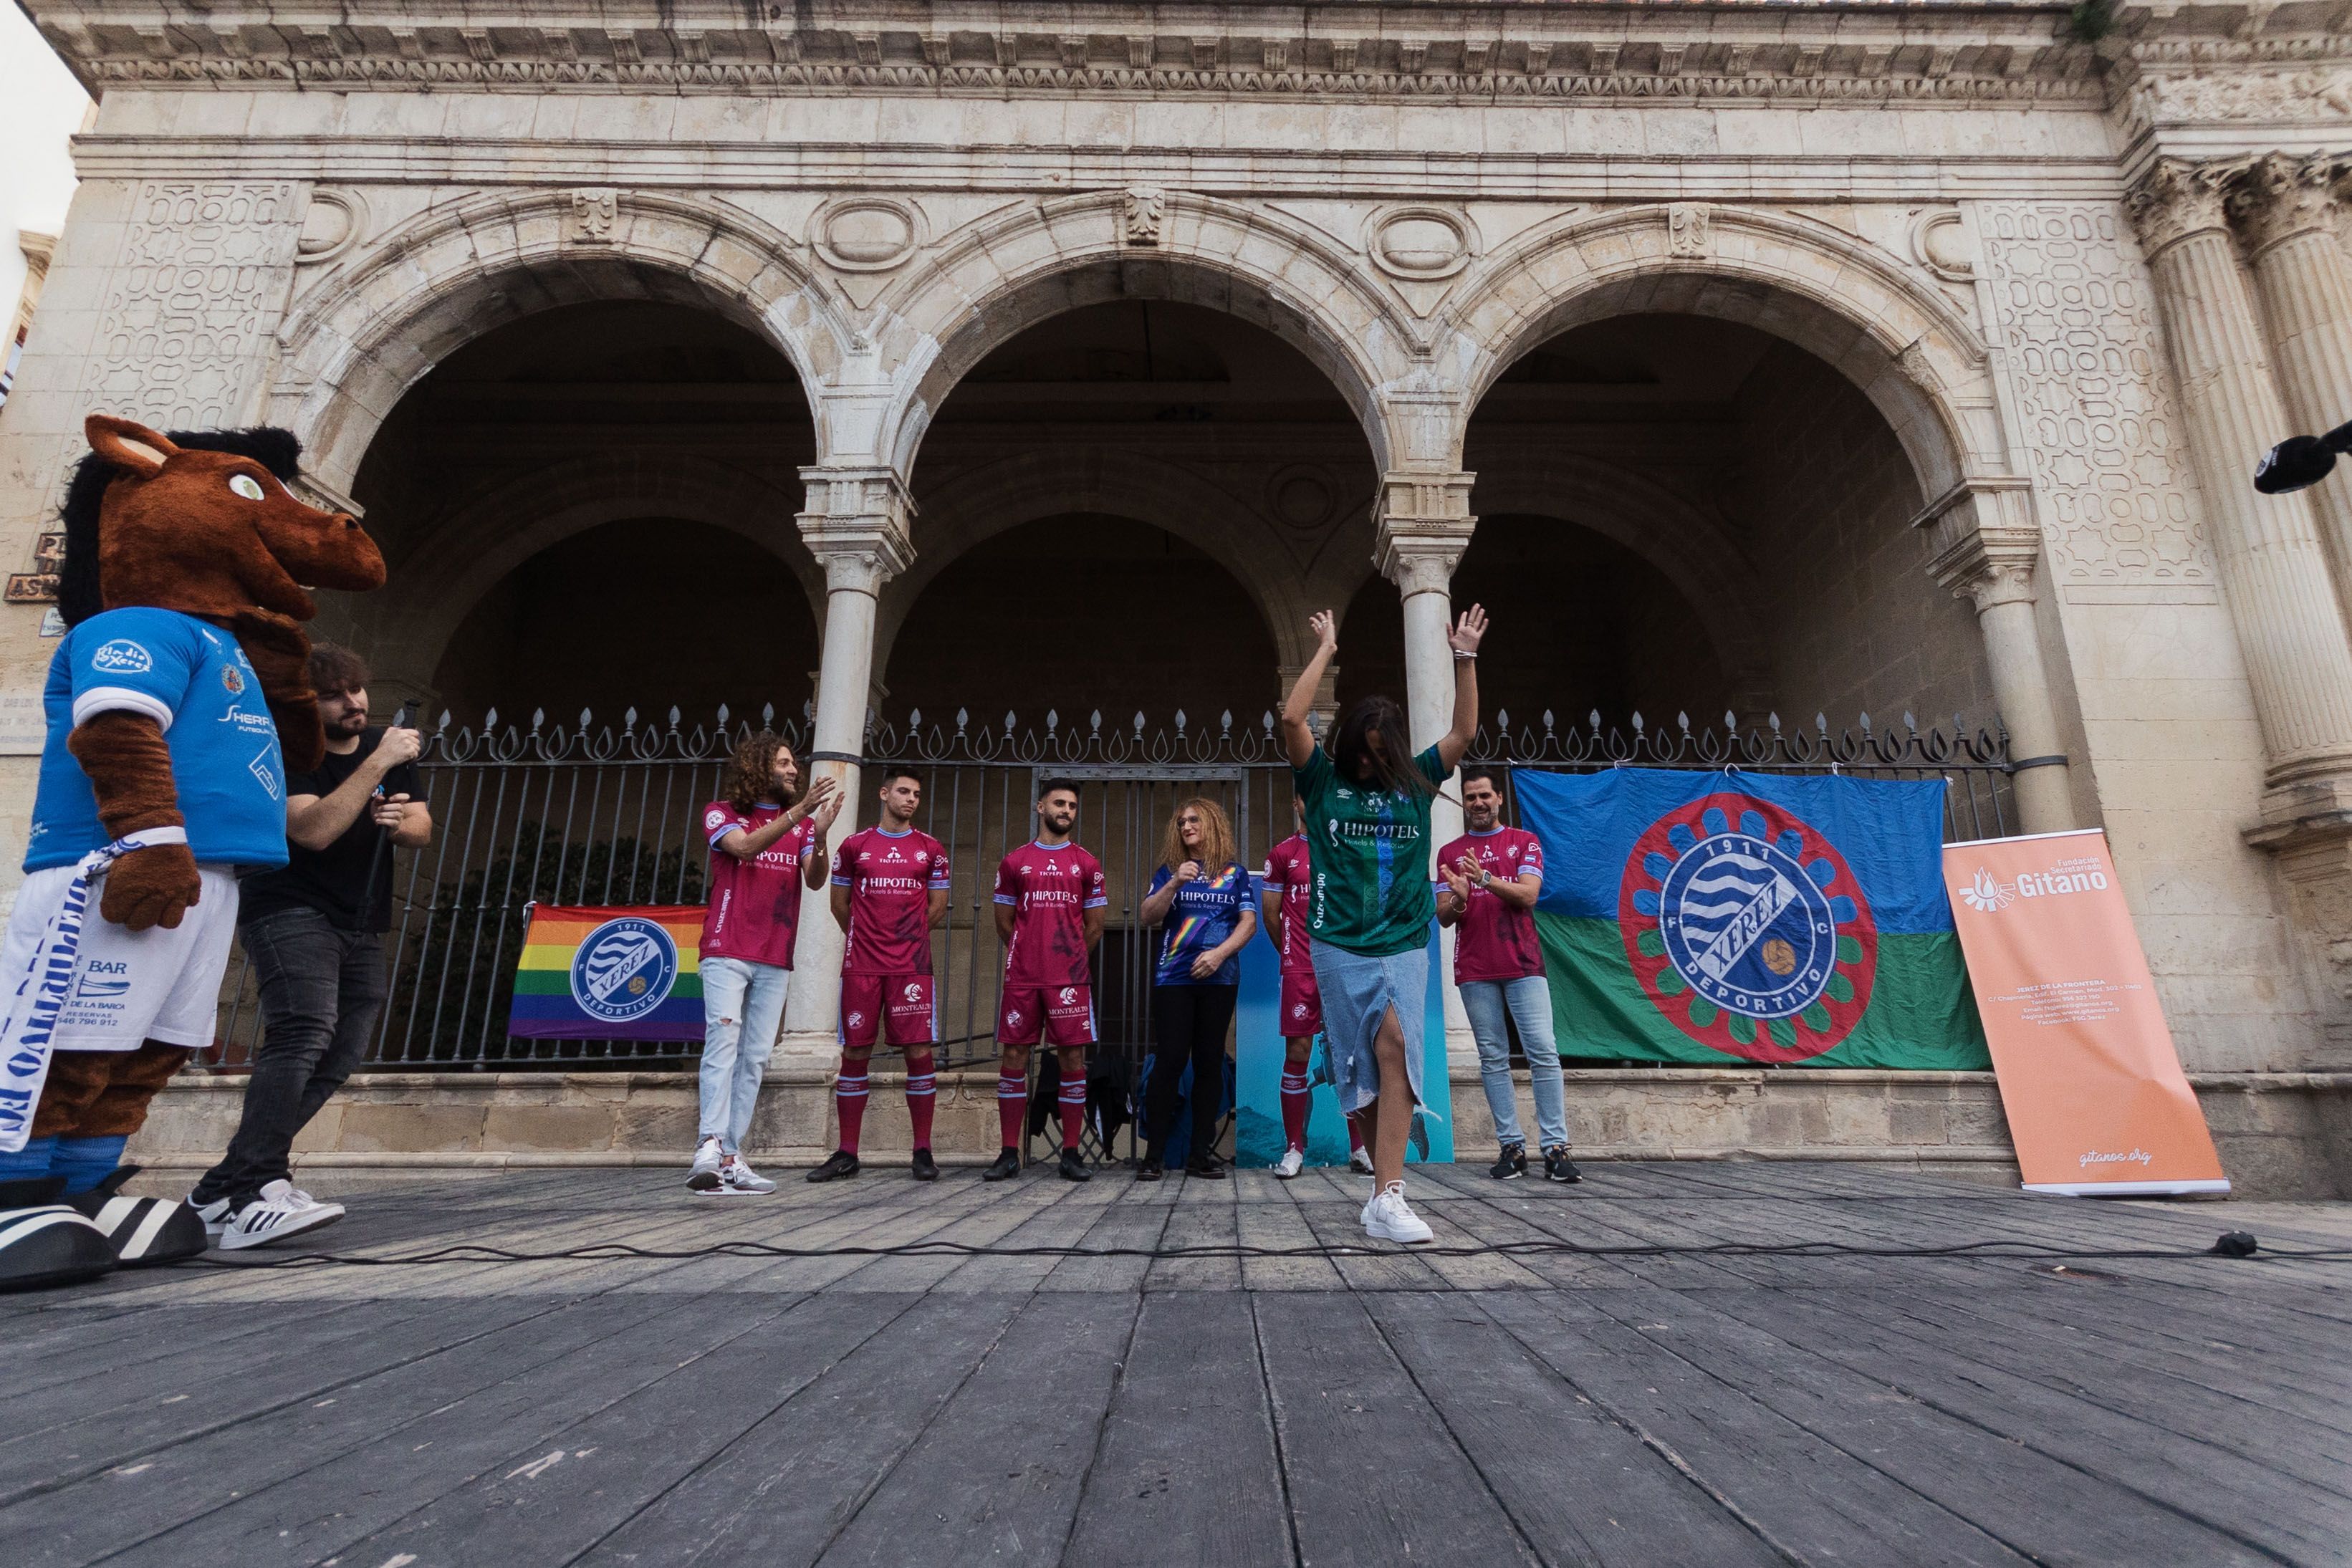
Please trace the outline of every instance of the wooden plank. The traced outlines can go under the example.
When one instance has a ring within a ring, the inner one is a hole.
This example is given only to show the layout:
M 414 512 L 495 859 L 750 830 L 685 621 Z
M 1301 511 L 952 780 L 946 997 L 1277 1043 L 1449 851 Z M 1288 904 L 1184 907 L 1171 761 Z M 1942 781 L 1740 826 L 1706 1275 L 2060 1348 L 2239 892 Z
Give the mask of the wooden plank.
M 1232 1248 L 1238 1237 L 1238 1215 L 1234 1194 L 1239 1183 L 1235 1174 L 1223 1180 L 1207 1181 L 1171 1173 L 1161 1186 L 1173 1190 L 1171 1214 L 1159 1243 L 1163 1248 L 1196 1247 Z M 1243 1281 L 1238 1260 L 1225 1256 L 1199 1259 L 1161 1259 L 1151 1261 L 1144 1289 L 1190 1291 L 1240 1289 Z
M 337 1512 L 336 1540 L 310 1530 L 308 1552 L 374 1564 L 407 1553 L 426 1562 L 564 1563 L 591 1549 L 719 1455 L 911 1309 L 917 1298 L 859 1293 L 814 1298 L 787 1312 L 734 1305 L 738 1330 L 699 1354 L 683 1354 L 698 1341 L 663 1327 L 664 1354 L 640 1358 L 643 1374 L 632 1390 L 566 1425 L 576 1402 L 506 1422 L 467 1419 L 463 1405 L 436 1425 L 438 1465 L 432 1476 L 413 1476 L 389 1498 L 384 1521 L 358 1524 L 336 1498 L 386 1473 L 402 1474 L 404 1442 L 352 1456 L 340 1475 L 305 1488 L 300 1506 L 279 1508 L 305 1520 Z
M 1789 1560 L 1799 1563 L 1900 1563 L 1911 1568 L 1964 1564 L 2014 1568 L 2027 1561 L 1976 1523 L 1844 1452 L 1752 1396 L 1651 1342 L 1601 1308 L 1619 1292 L 1592 1291 L 1570 1293 L 1494 1292 L 1472 1298 L 1475 1305 L 1580 1393 L 1721 1502 Z
M 741 1563 L 771 1568 L 813 1563 L 900 1463 L 982 1361 L 1027 1298 L 1011 1295 L 923 1297 L 879 1333 L 678 1482 L 647 1500 L 627 1521 L 578 1559 L 581 1563 L 646 1568 L 674 1564 Z M 961 1431 L 954 1466 L 964 1467 L 1005 1443 L 1005 1431 Z
M 337 1394 L 256 1415 L 0 1511 L 0 1562 L 48 1568 L 146 1547 L 152 1559 L 182 1562 L 240 1560 L 246 1548 L 236 1543 L 257 1530 L 266 1542 L 277 1541 L 282 1520 L 301 1520 L 306 1529 L 347 1517 L 362 1498 L 383 1506 L 388 1479 L 420 1479 L 416 1450 L 437 1448 L 421 1466 L 427 1474 L 453 1452 L 446 1438 L 513 1440 L 499 1429 L 518 1414 L 532 1416 L 594 1387 L 598 1366 L 649 1376 L 656 1367 L 638 1334 L 665 1307 L 659 1302 L 604 1298 L 551 1312 L 346 1385 Z M 723 1311 L 669 1311 L 664 1332 L 691 1336 L 698 1319 L 740 1333 Z M 462 1422 L 429 1419 L 455 1408 L 467 1412 Z M 365 1465 L 345 1463 L 356 1452 L 373 1456 Z
M 2312 1560 L 2341 1550 L 2352 1511 L 2335 1493 L 2322 1493 L 2273 1469 L 2140 1423 L 1853 1314 L 1806 1303 L 1725 1297 L 1716 1303 L 1724 1313 L 1751 1324 L 1769 1317 L 1771 1333 L 1821 1360 L 1857 1370 L 1907 1397 L 2047 1460 L 2053 1496 L 2063 1495 L 2063 1473 L 2094 1478 L 2138 1499 L 2147 1545 L 2132 1552 L 2140 1562 L 2170 1532 L 2176 1556 L 2204 1563 Z M 2072 1521 L 2079 1532 L 2125 1524 L 2128 1512 L 2118 1505 Z
M 1385 1291 L 1364 1299 L 1372 1318 L 1517 1525 L 1545 1562 L 1591 1563 L 1605 1568 L 1724 1568 L 1783 1562 L 1777 1552 L 1627 1429 L 1612 1421 L 1483 1314 L 1441 1294 Z
M 1158 1199 L 1155 1187 L 1111 1176 L 1116 1182 L 1111 1202 L 1077 1243 L 1088 1249 L 1150 1249 L 1157 1246 L 1173 1212 L 1172 1206 Z M 1053 1291 L 1126 1291 L 1140 1289 L 1150 1267 L 1149 1259 L 1130 1258 L 1064 1258 L 1039 1281 L 1038 1290 Z
M 1359 1297 L 1336 1293 L 1281 1293 L 1252 1297 L 1301 1561 L 1307 1565 L 1392 1563 L 1524 1563 L 1539 1560 L 1402 1364 L 1375 1331 Z
M 1069 1536 L 1119 1364 L 1129 1353 L 1140 1299 L 1129 1296 L 1109 1312 L 1100 1301 L 1068 1293 L 1033 1297 L 962 1387 L 820 1559 L 838 1568 L 898 1568 L 902 1564 L 988 1560 L 1026 1562 L 1058 1556 Z
M 1241 1292 L 1162 1292 L 1148 1294 L 1104 1422 L 1098 1455 L 1087 1477 L 1064 1562 L 1119 1565 L 1182 1559 L 1223 1568 L 1270 1568 L 1297 1562 L 1250 1301 Z

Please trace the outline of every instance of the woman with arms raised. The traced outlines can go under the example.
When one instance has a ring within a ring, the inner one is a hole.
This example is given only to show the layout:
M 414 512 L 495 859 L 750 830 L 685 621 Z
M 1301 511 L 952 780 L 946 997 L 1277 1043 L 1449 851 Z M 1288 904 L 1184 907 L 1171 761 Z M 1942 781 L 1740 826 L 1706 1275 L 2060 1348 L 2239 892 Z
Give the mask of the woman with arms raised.
M 1330 1060 L 1342 1112 L 1361 1113 L 1375 1167 L 1375 1192 L 1360 1217 L 1369 1237 L 1402 1242 L 1429 1242 L 1433 1235 L 1404 1200 L 1403 1166 L 1412 1115 L 1421 1103 L 1429 937 L 1435 909 L 1430 859 L 1432 810 L 1438 789 L 1465 754 L 1476 726 L 1475 655 L 1487 624 L 1481 606 L 1463 612 L 1450 635 L 1455 674 L 1454 715 L 1449 731 L 1416 756 L 1410 748 L 1405 712 L 1391 697 L 1363 697 L 1340 718 L 1327 754 L 1307 727 L 1314 696 L 1337 651 L 1335 621 L 1328 610 L 1310 618 L 1319 644 L 1286 698 L 1279 725 L 1317 873 L 1307 918 Z

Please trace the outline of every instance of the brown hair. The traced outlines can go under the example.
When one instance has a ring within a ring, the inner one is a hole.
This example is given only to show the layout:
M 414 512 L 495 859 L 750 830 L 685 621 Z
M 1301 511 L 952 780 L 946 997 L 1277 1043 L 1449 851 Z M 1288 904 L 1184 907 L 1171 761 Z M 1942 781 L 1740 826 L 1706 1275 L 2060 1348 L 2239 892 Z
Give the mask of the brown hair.
M 749 812 L 769 798 L 772 788 L 772 769 L 779 753 L 790 754 L 786 743 L 774 732 L 763 729 L 749 736 L 737 746 L 722 776 L 721 796 L 740 810 Z
M 1203 843 L 1198 859 L 1211 877 L 1234 863 L 1234 837 L 1228 819 L 1217 802 L 1205 797 L 1195 797 L 1180 802 L 1171 813 L 1163 833 L 1162 863 L 1172 873 L 1185 860 L 1196 858 L 1186 852 L 1179 830 L 1179 821 L 1186 810 L 1198 810 L 1202 818 Z
M 314 643 L 310 652 L 308 668 L 310 684 L 314 691 L 328 695 L 363 688 L 370 683 L 371 674 L 364 661 L 351 649 L 332 643 Z
M 1410 744 L 1404 710 L 1392 699 L 1381 695 L 1361 698 L 1340 718 L 1328 752 L 1341 783 L 1355 785 L 1370 783 L 1385 791 L 1426 797 L 1441 793 L 1418 768 Z M 1382 737 L 1384 750 L 1373 751 L 1369 738 L 1375 732 Z

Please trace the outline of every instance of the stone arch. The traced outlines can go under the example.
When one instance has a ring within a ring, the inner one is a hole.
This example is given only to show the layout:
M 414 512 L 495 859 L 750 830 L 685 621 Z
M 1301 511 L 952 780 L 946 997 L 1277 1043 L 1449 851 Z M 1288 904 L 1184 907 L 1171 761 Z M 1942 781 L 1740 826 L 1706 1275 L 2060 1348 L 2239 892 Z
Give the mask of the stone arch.
M 1504 369 L 1534 347 L 1582 322 L 1633 312 L 1689 313 L 1745 323 L 1796 343 L 1838 370 L 1864 392 L 1894 428 L 1930 501 L 1969 479 L 2011 473 L 1987 349 L 1958 307 L 1865 242 L 1822 223 L 1743 207 L 1636 206 L 1569 217 L 1538 227 L 1486 256 L 1461 302 L 1447 313 L 1454 340 L 1440 357 L 1463 392 L 1456 450 L 1475 404 Z
M 1312 585 L 1272 539 L 1274 529 L 1248 504 L 1187 469 L 1141 454 L 1091 448 L 1077 463 L 1063 453 L 1027 452 L 957 475 L 951 492 L 927 502 L 916 530 L 914 563 L 886 588 L 877 609 L 874 668 L 885 672 L 898 636 L 924 590 L 955 561 L 983 541 L 1026 524 L 1076 512 L 1121 516 L 1161 529 L 1218 558 L 1256 604 L 1281 660 L 1302 664 L 1311 650 L 1305 632 Z
M 1664 576 L 1693 608 L 1725 674 L 1743 702 L 1769 689 L 1770 663 L 1764 641 L 1743 605 L 1755 571 L 1744 548 L 1716 517 L 1678 492 L 1614 464 L 1580 453 L 1549 450 L 1478 476 L 1472 494 L 1472 512 L 1480 516 L 1524 515 L 1557 518 L 1590 529 L 1643 559 Z
M 390 672 L 425 685 L 459 626 L 488 591 L 528 559 L 559 542 L 606 523 L 652 516 L 701 522 L 742 536 L 776 556 L 800 583 L 820 629 L 825 613 L 824 573 L 801 540 L 793 521 L 800 497 L 748 471 L 692 455 L 612 453 L 533 471 L 479 497 L 396 551 L 391 569 L 394 590 L 349 601 L 354 627 L 386 654 L 381 661 Z
M 1158 206 L 1139 213 L 1135 193 L 1108 191 L 1021 205 L 967 227 L 891 290 L 875 308 L 875 344 L 880 364 L 894 367 L 872 449 L 908 474 L 932 416 L 962 376 L 992 350 L 1044 319 L 1103 299 L 1144 298 L 1202 305 L 1261 326 L 1299 350 L 1330 379 L 1362 423 L 1378 472 L 1387 470 L 1396 445 L 1387 391 L 1426 371 L 1427 333 L 1399 313 L 1345 249 L 1283 214 L 1182 192 L 1153 193 Z
M 835 375 L 853 336 L 833 295 L 797 258 L 802 247 L 779 230 L 724 202 L 667 193 L 530 191 L 478 193 L 425 212 L 344 258 L 296 304 L 281 328 L 269 419 L 303 436 L 307 465 L 327 486 L 347 493 L 374 433 L 402 395 L 452 350 L 498 327 L 552 306 L 591 299 L 651 298 L 707 306 L 749 329 L 785 355 L 808 392 Z M 811 397 L 820 452 L 826 447 L 821 404 Z

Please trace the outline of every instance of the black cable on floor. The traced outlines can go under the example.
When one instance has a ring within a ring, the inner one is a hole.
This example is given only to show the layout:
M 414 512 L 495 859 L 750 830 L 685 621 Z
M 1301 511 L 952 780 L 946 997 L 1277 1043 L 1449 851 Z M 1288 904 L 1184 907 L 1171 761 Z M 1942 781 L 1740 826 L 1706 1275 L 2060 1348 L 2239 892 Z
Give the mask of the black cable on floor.
M 1703 1245 L 1590 1244 L 1547 1239 L 1484 1244 L 1421 1245 L 1409 1248 L 1349 1244 L 1273 1247 L 1233 1243 L 1164 1247 L 1005 1246 L 931 1240 L 887 1245 L 798 1248 L 747 1240 L 723 1241 L 689 1249 L 646 1249 L 614 1241 L 539 1252 L 523 1252 L 477 1243 L 461 1243 L 425 1252 L 390 1257 L 304 1252 L 248 1258 L 207 1254 L 197 1262 L 223 1269 L 279 1269 L 325 1266 L 388 1267 L 450 1264 L 636 1260 L 687 1261 L 722 1259 L 793 1260 L 854 1258 L 1243 1260 L 1298 1260 L 1408 1256 L 1428 1258 L 1773 1258 L 1942 1259 L 2079 1262 L 2252 1258 L 2280 1261 L 2352 1262 L 2352 1249 L 2275 1249 L 2263 1248 L 2247 1232 L 2229 1232 L 2207 1249 L 2159 1248 L 2084 1249 L 2012 1240 L 1980 1240 L 1937 1247 L 1871 1247 L 1828 1241 L 1780 1243 L 1721 1242 Z

